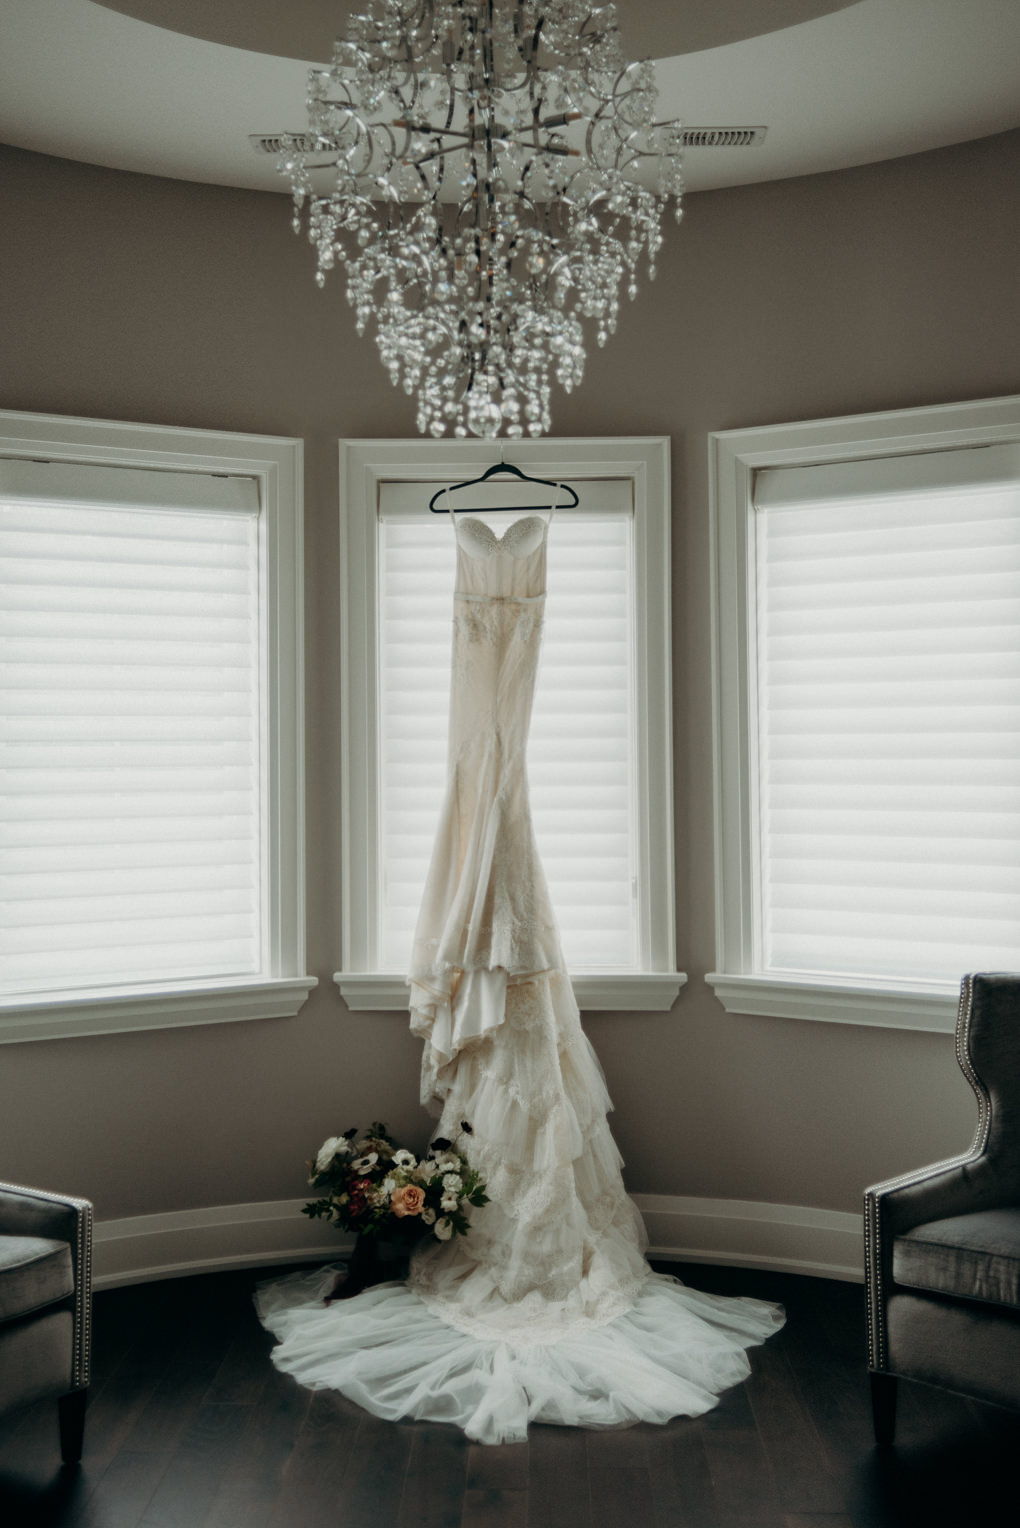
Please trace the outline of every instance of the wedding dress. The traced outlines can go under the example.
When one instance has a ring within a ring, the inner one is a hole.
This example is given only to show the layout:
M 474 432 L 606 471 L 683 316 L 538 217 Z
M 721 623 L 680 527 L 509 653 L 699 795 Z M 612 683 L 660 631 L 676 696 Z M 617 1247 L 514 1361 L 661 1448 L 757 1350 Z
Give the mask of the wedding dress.
M 264 1322 L 280 1339 L 273 1360 L 307 1386 L 335 1388 L 378 1416 L 447 1420 L 485 1444 L 522 1440 L 530 1420 L 601 1428 L 703 1413 L 750 1371 L 745 1348 L 762 1341 L 783 1323 L 782 1308 L 749 1298 L 728 1299 L 695 1292 L 646 1264 L 644 1226 L 621 1181 L 622 1162 L 605 1119 L 611 1106 L 600 1065 L 581 1027 L 530 820 L 525 757 L 541 635 L 548 521 L 538 515 L 516 520 L 500 540 L 484 521 L 451 517 L 457 548 L 448 787 L 415 939 L 410 980 L 411 1029 L 423 1039 L 422 1099 L 439 1118 L 438 1132 L 466 1154 L 486 1180 L 490 1204 L 473 1212 L 470 1235 L 419 1247 L 406 1284 L 388 1283 L 325 1307 L 333 1275 L 317 1273 L 263 1288 L 256 1299 Z

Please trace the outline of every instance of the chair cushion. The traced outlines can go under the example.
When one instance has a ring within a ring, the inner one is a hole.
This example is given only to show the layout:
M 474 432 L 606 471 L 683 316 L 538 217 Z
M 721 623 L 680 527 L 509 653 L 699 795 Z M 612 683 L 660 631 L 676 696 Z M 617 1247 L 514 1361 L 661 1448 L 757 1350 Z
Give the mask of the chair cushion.
M 0 1321 L 6 1321 L 45 1307 L 74 1293 L 74 1283 L 70 1247 L 67 1242 L 36 1237 L 0 1235 Z
M 895 1282 L 908 1287 L 1020 1308 L 1020 1207 L 1008 1207 L 927 1222 L 896 1238 L 893 1249 L 893 1274 Z

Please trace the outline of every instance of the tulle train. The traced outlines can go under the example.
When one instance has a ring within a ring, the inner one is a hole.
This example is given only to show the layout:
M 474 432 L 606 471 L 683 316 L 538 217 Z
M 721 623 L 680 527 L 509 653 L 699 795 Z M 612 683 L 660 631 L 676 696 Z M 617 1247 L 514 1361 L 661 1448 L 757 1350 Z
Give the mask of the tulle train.
M 276 1365 L 310 1388 L 334 1388 L 379 1418 L 441 1421 L 459 1426 L 472 1441 L 488 1444 L 524 1441 L 530 1421 L 603 1429 L 701 1414 L 713 1407 L 720 1392 L 744 1379 L 750 1370 L 744 1348 L 763 1341 L 783 1322 L 779 1308 L 757 1300 L 716 1297 L 690 1290 L 673 1278 L 653 1273 L 644 1281 L 630 1309 L 602 1327 L 591 1326 L 548 1345 L 519 1346 L 460 1333 L 434 1314 L 411 1288 L 397 1283 L 382 1284 L 346 1302 L 322 1304 L 334 1281 L 335 1269 L 321 1269 L 259 1287 L 255 1300 L 263 1323 L 281 1340 L 273 1355 Z

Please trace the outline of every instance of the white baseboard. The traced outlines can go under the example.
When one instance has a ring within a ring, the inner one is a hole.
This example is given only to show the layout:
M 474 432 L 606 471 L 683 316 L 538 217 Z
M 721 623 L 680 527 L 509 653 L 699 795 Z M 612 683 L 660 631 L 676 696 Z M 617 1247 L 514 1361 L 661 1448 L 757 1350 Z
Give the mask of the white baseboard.
M 657 1259 L 752 1267 L 863 1283 L 863 1215 L 772 1203 L 645 1194 L 635 1194 L 633 1198 L 644 1218 L 650 1239 L 648 1256 Z
M 301 1214 L 302 1200 L 285 1200 L 194 1209 L 98 1222 L 95 1229 L 95 1287 L 99 1289 L 206 1272 L 297 1262 L 326 1261 L 347 1251 L 353 1239 Z M 863 1279 L 862 1216 L 820 1209 L 754 1202 L 640 1194 L 633 1196 L 646 1221 L 650 1240 L 649 1255 L 657 1259 L 743 1266 L 853 1281 Z
M 325 1261 L 342 1254 L 353 1244 L 353 1239 L 301 1214 L 302 1199 L 219 1206 L 97 1222 L 95 1227 L 94 1286 L 99 1289 L 207 1272 L 297 1262 Z

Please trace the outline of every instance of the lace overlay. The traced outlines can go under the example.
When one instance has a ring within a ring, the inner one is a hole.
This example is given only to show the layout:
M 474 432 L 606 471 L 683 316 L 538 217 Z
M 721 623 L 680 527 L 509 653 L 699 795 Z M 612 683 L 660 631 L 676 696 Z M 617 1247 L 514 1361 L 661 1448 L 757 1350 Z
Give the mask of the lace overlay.
M 581 1026 L 530 821 L 525 756 L 541 639 L 547 523 L 532 516 L 516 521 L 500 540 L 482 521 L 458 521 L 448 785 L 415 938 L 409 983 L 412 1030 L 423 1039 L 422 1100 L 439 1118 L 438 1132 L 466 1152 L 485 1177 L 491 1203 L 473 1213 L 469 1237 L 429 1242 L 414 1255 L 407 1286 L 389 1285 L 316 1312 L 271 1290 L 259 1299 L 264 1320 L 284 1339 L 273 1358 L 306 1383 L 333 1385 L 381 1416 L 423 1416 L 458 1422 L 474 1439 L 495 1442 L 524 1437 L 529 1419 L 597 1426 L 701 1412 L 748 1371 L 744 1349 L 781 1324 L 779 1309 L 753 1300 L 717 1301 L 649 1271 L 643 1222 L 623 1187 L 620 1156 L 606 1123 L 610 1102 L 600 1066 Z

